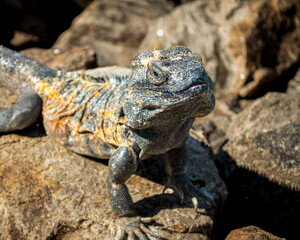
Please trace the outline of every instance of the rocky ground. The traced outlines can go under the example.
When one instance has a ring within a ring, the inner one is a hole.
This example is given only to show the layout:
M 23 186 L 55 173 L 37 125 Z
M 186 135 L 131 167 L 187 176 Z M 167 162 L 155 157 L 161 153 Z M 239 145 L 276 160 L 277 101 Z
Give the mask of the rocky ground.
M 136 53 L 143 49 L 161 49 L 181 44 L 201 54 L 207 70 L 215 83 L 216 107 L 213 113 L 203 119 L 197 119 L 191 131 L 188 143 L 190 155 L 188 170 L 197 183 L 207 183 L 204 189 L 217 201 L 218 209 L 214 211 L 201 202 L 198 212 L 194 212 L 189 204 L 180 207 L 177 197 L 171 194 L 160 194 L 167 177 L 160 156 L 145 161 L 128 183 L 138 211 L 144 217 L 153 217 L 154 223 L 150 227 L 158 229 L 168 239 L 299 239 L 300 191 L 300 2 L 296 0 L 266 0 L 262 1 L 208 0 L 189 1 L 145 0 L 138 1 L 128 0 L 85 0 L 51 1 L 18 0 L 0 2 L 0 43 L 19 51 L 55 69 L 70 71 L 85 71 L 90 74 L 114 73 L 119 74 L 130 73 L 130 61 Z M 116 219 L 109 206 L 106 187 L 107 161 L 79 156 L 64 149 L 45 135 L 41 118 L 35 125 L 23 131 L 0 135 L 0 239 L 110 239 L 114 234 L 114 223 Z M 0 86 L 0 105 L 7 108 L 15 99 L 13 93 Z

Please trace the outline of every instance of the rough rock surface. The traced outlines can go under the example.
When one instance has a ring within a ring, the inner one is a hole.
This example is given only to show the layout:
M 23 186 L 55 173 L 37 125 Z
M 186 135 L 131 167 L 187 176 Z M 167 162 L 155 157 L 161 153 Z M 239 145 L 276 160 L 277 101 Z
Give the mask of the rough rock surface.
M 287 87 L 287 91 L 285 91 L 289 94 L 298 93 L 299 95 L 300 91 L 300 68 L 299 68 L 295 75 L 293 79 L 290 80 Z
M 241 111 L 240 105 L 237 99 L 231 94 L 220 94 L 216 93 L 215 95 L 216 99 L 216 103 L 214 111 L 210 114 L 202 118 L 197 118 L 192 127 L 191 131 L 197 130 L 201 130 L 201 131 L 208 140 L 209 144 L 212 149 L 213 153 L 216 154 L 223 143 L 226 139 L 226 133 L 229 126 L 232 120 L 237 113 Z
M 130 66 L 132 58 L 136 55 L 138 46 L 145 35 L 149 24 L 157 17 L 167 13 L 173 9 L 173 4 L 165 0 L 161 1 L 157 0 L 152 1 L 148 0 L 137 1 L 131 0 L 122 1 L 116 0 L 98 0 L 90 4 L 73 22 L 70 28 L 60 36 L 54 45 L 55 48 L 62 49 L 66 49 L 70 46 L 89 46 L 97 52 L 98 66 L 109 66 L 113 65 L 126 66 Z
M 249 107 L 235 117 L 227 132 L 228 141 L 221 150 L 227 153 L 239 167 L 243 167 L 266 177 L 272 181 L 275 181 L 292 189 L 300 189 L 300 180 L 299 176 L 300 170 L 300 98 L 296 93 L 290 95 L 278 93 L 269 93 L 265 96 L 257 100 Z
M 83 70 L 93 68 L 97 66 L 97 62 L 96 55 L 95 51 L 88 47 L 71 47 L 67 50 L 63 51 L 54 48 L 50 49 L 31 48 L 21 51 L 21 53 L 42 63 L 53 69 L 57 70 L 66 71 L 70 71 Z
M 77 155 L 65 149 L 46 136 L 40 120 L 37 124 L 25 130 L 10 134 L 4 134 L 0 136 L 0 207 L 0 239 L 111 239 L 114 235 L 114 225 L 117 220 L 110 207 L 106 185 L 106 178 L 108 173 L 107 160 L 98 160 Z M 200 208 L 195 212 L 191 203 L 181 206 L 177 196 L 169 193 L 162 194 L 163 186 L 167 179 L 163 166 L 162 155 L 143 161 L 136 174 L 128 180 L 128 186 L 139 214 L 144 217 L 153 217 L 155 224 L 148 227 L 159 229 L 167 239 L 210 239 L 215 211 L 208 207 L 204 200 L 199 202 Z M 227 194 L 226 187 L 220 178 L 208 148 L 199 134 L 191 136 L 188 141 L 190 160 L 187 170 L 195 183 L 207 183 L 203 189 L 215 200 L 218 206 L 222 206 Z M 8 91 L 4 96 L 1 91 L 0 102 L 7 102 Z M 106 72 L 113 71 L 106 68 Z M 123 70 L 119 70 L 120 75 Z
M 251 105 L 235 116 L 227 131 L 227 140 L 220 149 L 216 157 L 218 167 L 228 189 L 229 194 L 223 209 L 219 226 L 215 226 L 220 232 L 224 231 L 219 239 L 223 239 L 230 230 L 249 225 L 255 225 L 278 236 L 295 240 L 299 238 L 299 228 L 297 219 L 300 213 L 300 157 L 300 99 L 298 94 L 269 93 L 263 97 L 254 101 Z
M 237 1 L 233 0 L 218 1 L 203 0 L 181 5 L 169 14 L 161 17 L 150 27 L 139 49 L 161 49 L 176 45 L 183 45 L 201 54 L 208 72 L 216 82 L 217 88 L 232 92 L 242 97 L 249 97 L 278 77 L 300 61 L 300 40 L 299 36 L 300 30 L 299 18 L 300 12 L 300 5 L 298 0 L 290 1 L 268 0 L 262 1 Z
M 259 228 L 255 226 L 249 226 L 243 228 L 234 230 L 227 236 L 225 240 L 284 240 L 284 238 L 280 238 L 275 236 L 274 235 Z

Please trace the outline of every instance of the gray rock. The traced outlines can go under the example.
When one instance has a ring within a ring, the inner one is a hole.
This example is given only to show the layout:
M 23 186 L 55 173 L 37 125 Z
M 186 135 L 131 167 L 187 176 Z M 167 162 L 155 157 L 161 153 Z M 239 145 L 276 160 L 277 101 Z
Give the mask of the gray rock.
M 18 133 L 0 135 L 0 239 L 73 239 L 112 239 L 115 234 L 115 226 L 117 219 L 110 206 L 106 184 L 106 178 L 108 173 L 107 160 L 100 160 L 84 157 L 71 152 L 62 147 L 45 135 L 41 122 L 38 122 L 33 126 Z M 150 224 L 150 228 L 159 230 L 168 239 L 198 239 L 205 240 L 210 238 L 216 212 L 208 206 L 205 201 L 199 200 L 199 208 L 196 213 L 192 207 L 192 203 L 187 202 L 184 206 L 179 204 L 179 197 L 168 192 L 162 195 L 163 186 L 167 179 L 161 155 L 142 162 L 136 174 L 128 180 L 128 187 L 138 212 L 143 217 L 153 217 L 155 225 Z M 189 163 L 186 169 L 196 185 L 206 183 L 202 190 L 213 198 L 219 207 L 222 206 L 227 195 L 227 189 L 220 177 L 213 161 L 210 148 L 205 144 L 206 140 L 201 137 L 201 133 L 198 129 L 198 133 L 188 139 Z M 113 71 L 123 74 L 129 70 L 114 68 L 93 70 L 93 74 L 99 75 Z M 1 91 L 0 102 L 5 101 L 10 94 L 8 91 L 3 99 Z
M 300 99 L 298 94 L 269 93 L 265 96 L 257 100 L 246 109 L 236 116 L 229 127 L 227 132 L 228 142 L 223 146 L 222 151 L 226 153 L 235 163 L 238 167 L 242 167 L 256 172 L 260 175 L 264 176 L 270 180 L 293 189 L 300 189 L 300 179 L 299 177 L 300 165 Z M 218 157 L 222 162 L 222 156 Z
M 211 147 L 213 154 L 217 153 L 220 147 L 226 139 L 226 133 L 229 126 L 232 120 L 237 113 L 241 111 L 240 105 L 237 99 L 231 94 L 220 94 L 220 92 L 215 93 L 216 101 L 215 108 L 212 113 L 208 115 L 203 118 L 197 118 L 192 127 L 191 131 L 193 134 L 196 129 L 196 133 L 203 133 L 208 142 L 207 144 Z
M 203 0 L 205 1 L 197 1 L 181 5 L 169 14 L 161 17 L 150 27 L 139 49 L 162 49 L 176 45 L 184 45 L 192 50 L 200 53 L 203 58 L 207 70 L 216 84 L 217 90 L 228 91 L 242 97 L 248 97 L 253 95 L 266 85 L 270 84 L 300 60 L 300 48 L 299 38 L 300 26 L 297 20 L 300 13 L 299 1 L 270 1 L 237 1 L 233 0 L 219 1 Z
M 130 66 L 132 58 L 136 55 L 138 46 L 145 35 L 149 24 L 157 17 L 167 13 L 173 9 L 173 4 L 165 0 L 161 1 L 157 0 L 152 1 L 148 0 L 137 1 L 131 0 L 122 1 L 116 0 L 98 0 L 90 4 L 73 22 L 70 28 L 62 34 L 60 36 L 54 45 L 54 48 L 63 50 L 67 49 L 71 46 L 90 46 L 97 54 L 98 66 L 109 66 L 113 65 Z
M 193 132 L 196 128 L 198 133 L 200 129 L 201 131 L 207 139 L 208 143 L 212 150 L 213 154 L 216 154 L 226 138 L 226 131 L 223 131 L 222 128 L 226 128 L 230 123 L 230 119 L 224 116 L 218 116 L 213 119 L 203 119 L 205 120 L 199 119 L 198 118 L 192 127 L 191 132 Z

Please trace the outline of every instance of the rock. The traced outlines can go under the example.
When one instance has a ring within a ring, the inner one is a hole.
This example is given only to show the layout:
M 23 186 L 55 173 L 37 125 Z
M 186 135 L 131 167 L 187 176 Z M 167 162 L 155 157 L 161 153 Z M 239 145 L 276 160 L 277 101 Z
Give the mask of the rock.
M 106 186 L 106 177 L 108 173 L 108 167 L 104 164 L 80 156 L 70 152 L 61 147 L 46 136 L 41 137 L 21 136 L 14 134 L 1 136 L 1 145 L 5 146 L 1 152 L 1 182 L 0 209 L 2 217 L 0 221 L 0 239 L 48 239 L 55 237 L 62 239 L 110 239 L 114 234 L 114 225 L 116 218 L 110 208 Z M 137 176 L 134 176 L 127 182 L 139 213 L 146 217 L 153 217 L 157 224 L 162 225 L 165 230 L 163 235 L 169 239 L 208 239 L 213 225 L 213 213 L 207 209 L 200 209 L 197 214 L 190 206 L 179 206 L 177 197 L 167 194 L 160 194 L 163 189 L 161 185 Z M 221 204 L 219 195 L 224 195 L 225 188 L 219 177 L 211 159 L 199 159 L 200 153 L 206 153 L 199 145 L 190 142 L 193 154 L 199 157 L 192 162 L 193 168 L 192 174 L 200 175 L 203 182 L 203 172 L 208 178 L 204 181 L 209 181 L 206 188 L 209 193 L 213 188 L 223 191 L 212 193 Z M 193 170 L 200 165 L 197 171 Z
M 298 93 L 299 95 L 300 91 L 300 68 L 299 68 L 295 75 L 293 79 L 290 80 L 287 87 L 287 91 L 285 91 L 289 94 Z
M 0 84 L 0 108 L 6 108 L 10 106 L 12 102 L 14 102 L 17 98 L 17 96 L 10 90 L 6 88 Z
M 95 0 L 72 0 L 77 3 L 77 4 L 80 8 L 84 9 L 94 1 Z
M 229 126 L 232 120 L 236 114 L 242 110 L 238 99 L 234 95 L 230 94 L 222 94 L 222 92 L 216 92 L 215 96 L 216 100 L 215 108 L 212 113 L 204 117 L 196 119 L 192 127 L 191 132 L 197 131 L 204 134 L 205 138 L 209 141 L 207 144 L 212 148 L 213 154 L 217 153 L 220 147 L 226 139 L 226 133 Z
M 218 116 L 213 119 L 197 119 L 193 125 L 191 130 L 189 131 L 194 132 L 196 128 L 198 131 L 201 130 L 200 133 L 204 134 L 205 138 L 208 140 L 207 144 L 211 147 L 213 154 L 216 154 L 226 138 L 226 129 L 230 123 L 230 119 L 228 117 L 222 116 Z
M 41 44 L 47 42 L 48 38 L 48 36 L 45 23 L 40 17 L 33 14 L 23 13 L 25 15 L 21 17 L 20 22 L 20 29 L 22 30 L 15 30 L 14 33 L 13 37 L 10 41 L 10 45 L 14 47 L 20 47 L 27 44 Z
M 31 47 L 40 47 L 49 48 L 55 41 L 58 36 L 69 27 L 72 19 L 83 10 L 75 3 L 75 0 L 67 0 L 63 1 L 55 0 L 45 0 L 41 1 L 37 0 L 14 0 L 12 1 L 0 1 L 0 24 L 1 36 L 0 43 L 8 47 L 19 50 Z
M 21 51 L 21 53 L 42 63 L 53 69 L 57 70 L 66 71 L 70 71 L 83 70 L 96 67 L 97 66 L 96 53 L 91 48 L 87 47 L 71 47 L 67 50 L 63 51 L 54 48 L 50 49 L 31 48 Z
M 106 67 L 91 69 L 90 69 L 83 72 L 85 73 L 92 76 L 97 77 L 102 77 L 106 75 L 111 75 L 120 76 L 129 75 L 131 74 L 131 70 L 130 68 L 114 66 L 109 66 L 111 67 Z
M 284 238 L 281 238 L 277 237 L 270 233 L 263 230 L 258 227 L 254 226 L 250 226 L 234 230 L 230 232 L 230 233 L 226 238 L 225 240 L 284 240 Z
M 298 222 L 294 220 L 299 216 L 300 210 L 300 181 L 299 177 L 300 161 L 300 99 L 298 94 L 269 93 L 261 98 L 256 100 L 248 107 L 234 117 L 227 131 L 227 140 L 220 149 L 216 157 L 216 162 L 221 175 L 225 181 L 229 193 L 226 201 L 221 219 L 218 228 L 221 232 L 225 230 L 219 239 L 224 239 L 230 230 L 247 225 L 254 225 L 259 226 L 279 236 L 289 239 L 298 239 Z
M 110 206 L 106 184 L 106 178 L 108 174 L 107 160 L 100 160 L 84 157 L 71 152 L 62 147 L 45 135 L 40 121 L 34 126 L 16 133 L 0 135 L 0 198 L 0 239 L 65 239 L 112 239 L 115 234 L 115 224 L 117 220 Z M 196 213 L 190 202 L 180 206 L 178 196 L 168 193 L 162 194 L 163 186 L 166 182 L 167 178 L 162 160 L 163 156 L 157 156 L 147 160 L 142 161 L 136 174 L 129 179 L 127 183 L 137 210 L 142 217 L 153 217 L 155 225 L 150 223 L 149 227 L 158 229 L 168 239 L 210 239 L 215 213 L 203 200 L 199 200 L 199 208 Z M 189 163 L 187 167 L 188 174 L 192 177 L 195 184 L 207 183 L 202 190 L 213 198 L 218 206 L 222 205 L 227 195 L 226 187 L 220 178 L 209 149 L 199 135 L 190 137 L 188 141 Z M 122 70 L 115 68 L 110 69 L 106 68 L 105 73 L 115 70 L 122 76 Z M 93 74 L 104 74 L 98 68 L 98 73 Z
M 222 151 L 229 155 L 238 166 L 254 171 L 266 177 L 272 181 L 275 181 L 292 189 L 300 189 L 300 180 L 299 176 L 300 166 L 300 98 L 295 95 L 289 95 L 278 93 L 269 93 L 264 97 L 257 100 L 246 109 L 235 117 L 227 132 L 228 142 L 223 146 Z
M 171 3 L 165 0 L 161 1 L 157 0 L 153 1 L 148 0 L 136 1 L 129 0 L 125 1 L 111 0 L 98 0 L 90 4 L 73 22 L 69 30 L 65 31 L 58 39 L 54 45 L 54 47 L 62 50 L 67 49 L 71 46 L 89 46 L 97 52 L 98 66 L 105 66 L 117 65 L 122 66 L 130 66 L 132 58 L 136 55 L 138 46 L 145 35 L 148 25 L 157 17 L 167 13 L 173 8 Z
M 299 1 L 294 0 L 290 1 L 269 0 L 261 1 L 236 1 L 232 0 L 220 1 L 197 1 L 181 5 L 169 14 L 161 17 L 148 29 L 147 34 L 139 49 L 162 49 L 176 45 L 183 45 L 200 54 L 203 58 L 207 70 L 216 84 L 216 88 L 220 91 L 228 91 L 242 97 L 249 97 L 254 95 L 266 85 L 270 84 L 300 61 L 299 35 L 300 31 L 299 17 L 300 11 Z

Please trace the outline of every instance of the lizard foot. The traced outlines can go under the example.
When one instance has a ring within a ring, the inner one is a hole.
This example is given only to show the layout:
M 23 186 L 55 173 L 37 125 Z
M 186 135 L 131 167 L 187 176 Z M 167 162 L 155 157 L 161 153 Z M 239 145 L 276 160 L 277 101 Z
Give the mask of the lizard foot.
M 185 198 L 192 200 L 195 210 L 198 208 L 198 201 L 197 197 L 204 199 L 212 208 L 216 208 L 216 206 L 215 202 L 203 193 L 195 186 L 193 184 L 189 178 L 184 174 L 180 174 L 178 175 L 174 175 L 170 176 L 168 182 L 165 186 L 163 192 L 163 193 L 169 188 L 173 189 L 176 193 L 177 192 L 180 198 L 180 203 L 182 204 L 183 203 Z
M 140 217 L 123 217 L 121 218 L 120 219 L 120 224 L 118 228 L 117 237 L 116 235 L 116 240 L 127 240 L 125 239 L 132 240 L 138 239 L 143 240 L 149 240 L 150 238 L 149 239 L 150 235 L 152 238 L 151 239 L 155 238 L 156 239 L 165 239 L 159 235 L 160 234 L 154 232 L 144 225 L 144 224 Z

